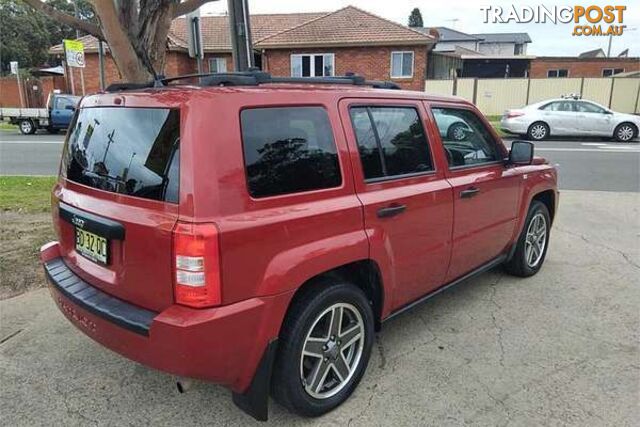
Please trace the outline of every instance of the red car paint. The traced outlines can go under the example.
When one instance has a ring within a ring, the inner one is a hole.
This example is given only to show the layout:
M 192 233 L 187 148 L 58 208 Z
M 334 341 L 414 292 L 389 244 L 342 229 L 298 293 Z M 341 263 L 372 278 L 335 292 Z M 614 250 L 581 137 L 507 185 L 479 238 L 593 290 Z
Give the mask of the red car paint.
M 137 307 L 156 312 L 147 336 L 138 335 L 72 303 L 64 294 L 51 287 L 54 300 L 74 325 L 99 343 L 131 359 L 169 373 L 219 382 L 240 393 L 248 388 L 269 341 L 277 337 L 286 311 L 297 289 L 313 277 L 352 262 L 370 260 L 379 268 L 383 290 L 380 321 L 413 301 L 462 276 L 508 250 L 516 243 L 533 196 L 550 191 L 557 207 L 556 169 L 539 159 L 526 166 L 506 165 L 502 162 L 455 170 L 450 170 L 431 108 L 439 106 L 466 108 L 481 116 L 474 106 L 465 101 L 434 97 L 419 93 L 339 86 L 281 84 L 256 87 L 180 87 L 85 96 L 80 108 L 111 107 L 179 108 L 180 112 L 180 188 L 178 205 L 101 191 L 60 178 L 52 193 L 53 219 L 59 241 L 42 247 L 41 258 L 44 263 L 61 258 L 73 273 L 102 292 Z M 339 156 L 343 184 L 335 188 L 257 199 L 249 196 L 244 166 L 239 117 L 242 109 L 265 106 L 321 106 L 328 112 Z M 350 104 L 411 105 L 418 110 L 429 141 L 435 168 L 433 173 L 366 185 L 348 112 Z M 173 284 L 172 230 L 178 222 L 215 224 L 219 232 L 221 305 L 210 308 L 191 308 L 175 303 Z M 112 263 L 104 267 L 75 253 L 73 226 L 59 217 L 60 203 L 121 223 L 127 232 L 124 240 L 112 243 Z M 407 205 L 407 212 L 396 218 L 377 218 L 377 209 L 396 204 Z M 482 196 L 460 201 L 457 193 L 471 186 L 479 188 Z M 482 118 L 506 158 L 508 152 L 489 124 Z

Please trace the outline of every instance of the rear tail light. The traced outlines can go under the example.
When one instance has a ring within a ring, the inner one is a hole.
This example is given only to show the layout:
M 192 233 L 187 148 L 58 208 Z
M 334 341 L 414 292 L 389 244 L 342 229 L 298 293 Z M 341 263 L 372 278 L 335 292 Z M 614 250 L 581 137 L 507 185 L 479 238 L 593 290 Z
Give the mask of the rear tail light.
M 517 117 L 525 115 L 524 114 L 524 112 L 518 111 L 509 111 L 505 114 L 506 118 L 513 118 Z
M 215 306 L 221 303 L 220 259 L 217 227 L 213 224 L 195 224 L 178 222 L 173 231 L 174 265 L 174 288 L 176 303 L 184 305 L 199 308 Z

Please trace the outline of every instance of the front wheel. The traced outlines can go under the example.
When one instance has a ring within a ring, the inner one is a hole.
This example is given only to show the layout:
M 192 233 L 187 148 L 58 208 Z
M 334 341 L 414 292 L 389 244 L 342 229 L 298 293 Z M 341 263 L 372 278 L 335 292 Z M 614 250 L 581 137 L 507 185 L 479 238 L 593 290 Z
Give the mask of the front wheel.
M 529 126 L 527 134 L 528 139 L 536 141 L 541 141 L 545 139 L 549 136 L 550 131 L 549 127 L 546 123 L 542 122 L 535 122 Z
M 32 120 L 26 119 L 25 120 L 21 120 L 19 123 L 19 128 L 21 133 L 25 135 L 27 135 L 34 134 L 36 131 L 36 127 Z
M 618 125 L 614 131 L 614 137 L 617 141 L 622 142 L 629 142 L 635 138 L 638 134 L 638 130 L 633 124 L 629 123 L 623 123 Z
M 544 262 L 549 242 L 550 228 L 551 224 L 549 211 L 544 203 L 537 201 L 533 201 L 529 209 L 524 227 L 516 245 L 516 247 L 513 257 L 505 263 L 505 268 L 507 272 L 513 275 L 521 277 L 528 277 L 537 273 L 541 268 Z
M 274 371 L 272 394 L 276 401 L 299 415 L 313 417 L 322 415 L 343 403 L 357 387 L 367 367 L 374 338 L 374 320 L 371 305 L 360 288 L 337 279 L 323 279 L 296 297 L 287 315 L 280 334 L 279 349 Z

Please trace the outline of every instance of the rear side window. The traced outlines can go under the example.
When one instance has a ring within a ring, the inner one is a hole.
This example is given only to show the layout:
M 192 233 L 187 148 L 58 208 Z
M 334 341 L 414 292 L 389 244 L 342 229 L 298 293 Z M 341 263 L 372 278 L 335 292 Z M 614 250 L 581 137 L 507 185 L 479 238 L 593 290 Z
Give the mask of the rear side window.
M 356 107 L 349 109 L 357 141 L 364 174 L 366 180 L 415 174 L 434 170 L 431 156 L 428 144 L 420 118 L 416 109 L 412 107 Z
M 244 157 L 249 191 L 252 196 L 257 198 L 337 187 L 342 183 L 336 146 L 330 122 L 326 111 L 320 107 L 296 107 L 294 108 L 257 108 L 242 110 L 241 115 L 241 123 Z
M 62 159 L 62 173 L 67 179 L 96 189 L 148 199 L 178 203 L 179 181 L 179 111 L 171 109 L 127 108 L 106 108 L 85 108 L 80 110 L 71 126 Z

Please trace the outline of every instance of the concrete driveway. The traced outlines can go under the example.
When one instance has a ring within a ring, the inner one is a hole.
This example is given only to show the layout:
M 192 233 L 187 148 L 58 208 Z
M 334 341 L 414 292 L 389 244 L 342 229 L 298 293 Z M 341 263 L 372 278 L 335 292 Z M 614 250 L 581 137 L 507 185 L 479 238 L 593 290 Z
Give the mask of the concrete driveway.
M 640 253 L 640 198 L 637 193 L 565 192 L 561 196 L 561 203 L 545 268 L 536 276 L 527 280 L 511 278 L 496 270 L 438 296 L 418 308 L 386 324 L 377 339 L 367 374 L 348 403 L 318 420 L 304 420 L 291 415 L 275 404 L 271 404 L 270 425 L 299 425 L 521 425 L 632 426 L 640 419 L 639 397 Z M 105 350 L 80 333 L 56 310 L 45 289 L 1 302 L 0 353 L 2 425 L 250 425 L 254 421 L 233 406 L 229 392 L 218 386 L 199 383 L 184 396 L 177 393 L 171 376 L 153 371 Z

